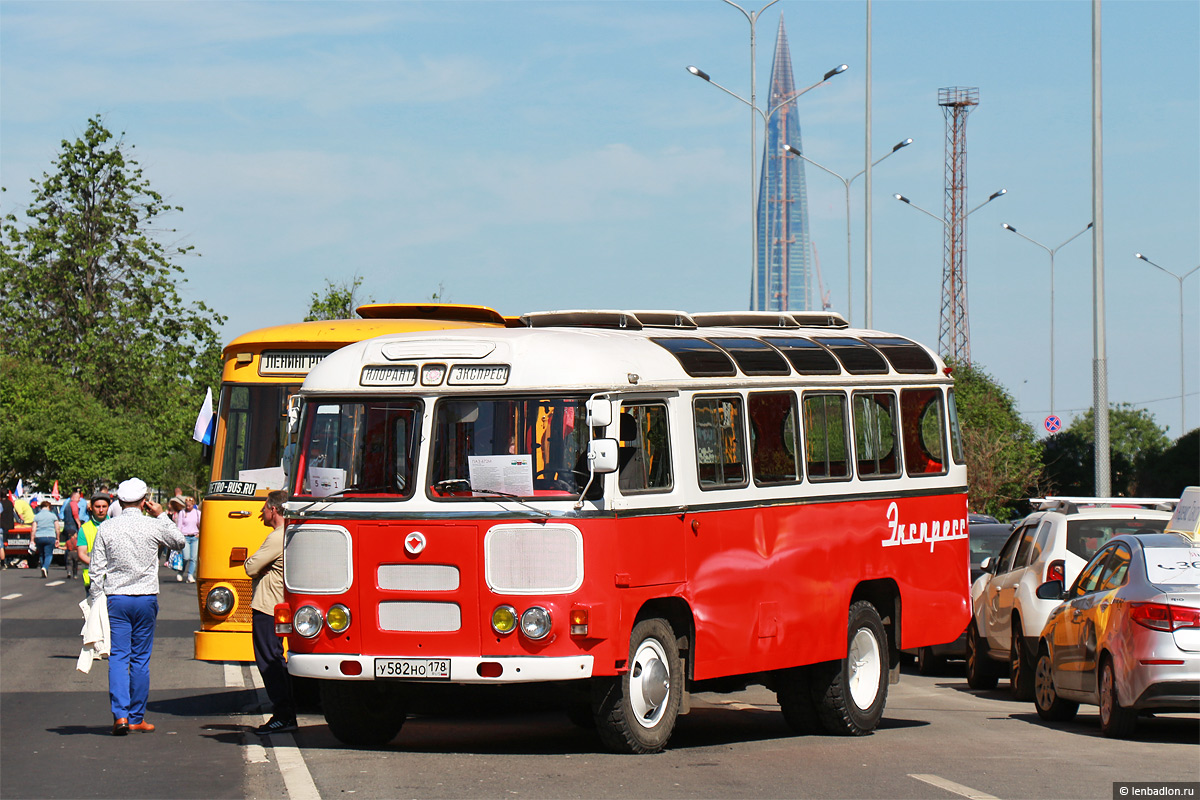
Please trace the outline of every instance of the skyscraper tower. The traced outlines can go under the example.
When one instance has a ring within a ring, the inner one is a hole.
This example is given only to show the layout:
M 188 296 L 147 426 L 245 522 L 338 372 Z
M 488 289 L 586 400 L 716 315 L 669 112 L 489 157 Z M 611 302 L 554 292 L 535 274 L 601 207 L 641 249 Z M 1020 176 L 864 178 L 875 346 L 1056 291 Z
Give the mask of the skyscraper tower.
M 802 153 L 801 131 L 795 97 L 780 106 L 767 121 L 756 220 L 758 228 L 757 291 L 752 300 L 752 310 L 811 310 L 816 293 L 814 290 L 804 160 L 786 156 L 782 148 L 785 143 Z M 767 108 L 772 108 L 796 92 L 784 20 L 781 14 L 773 62 Z
M 966 129 L 967 116 L 979 102 L 978 88 L 951 87 L 939 89 L 939 104 L 943 109 L 946 124 L 944 208 L 945 236 L 945 257 L 939 328 L 939 350 L 963 364 L 971 362 L 966 278 L 967 228 L 967 162 Z

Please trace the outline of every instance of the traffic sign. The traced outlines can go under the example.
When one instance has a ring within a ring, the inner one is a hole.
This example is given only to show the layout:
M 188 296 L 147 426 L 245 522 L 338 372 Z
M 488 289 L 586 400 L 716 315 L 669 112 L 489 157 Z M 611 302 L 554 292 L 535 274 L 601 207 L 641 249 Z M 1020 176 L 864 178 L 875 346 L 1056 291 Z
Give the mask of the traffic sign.
M 1055 415 L 1048 415 L 1044 421 L 1044 426 L 1047 431 L 1051 433 L 1056 433 L 1061 429 L 1062 425 L 1061 419 Z

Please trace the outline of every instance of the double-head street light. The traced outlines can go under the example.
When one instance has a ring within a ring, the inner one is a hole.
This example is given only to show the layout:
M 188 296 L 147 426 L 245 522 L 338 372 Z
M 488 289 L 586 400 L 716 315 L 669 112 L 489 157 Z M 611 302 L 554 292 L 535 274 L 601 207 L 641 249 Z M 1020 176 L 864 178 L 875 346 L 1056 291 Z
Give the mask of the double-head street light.
M 852 317 L 852 277 L 851 244 L 850 191 L 851 183 L 866 172 L 866 168 L 847 178 L 804 155 L 801 151 L 788 144 L 783 144 L 783 150 L 789 155 L 799 158 L 838 179 L 843 183 L 845 190 L 846 222 L 847 293 L 847 304 L 846 308 L 848 320 Z M 876 165 L 897 151 L 909 145 L 913 142 L 912 138 L 908 138 L 893 146 L 889 152 L 872 162 L 871 167 Z M 866 303 L 869 307 L 871 288 L 868 280 L 865 285 Z
M 1199 265 L 1181 276 L 1155 263 L 1140 253 L 1135 253 L 1135 257 L 1155 267 L 1176 279 L 1179 285 L 1180 348 L 1180 374 L 1181 436 L 1189 431 L 1186 425 L 1185 408 L 1184 349 L 1184 309 L 1183 282 L 1200 268 Z
M 945 227 L 949 227 L 950 223 L 942 217 L 940 217 L 917 205 L 908 198 L 900 194 L 893 194 L 894 198 L 929 216 L 934 219 L 942 222 Z M 985 205 L 1007 193 L 1007 189 L 1000 189 L 992 194 L 984 201 L 974 208 L 967 212 L 966 217 L 978 210 Z
M 756 87 L 756 41 L 755 30 L 757 22 L 763 12 L 779 0 L 772 0 L 756 12 L 748 11 L 730 0 L 723 1 L 736 8 L 745 16 L 750 26 L 750 50 L 751 72 L 750 99 L 744 98 L 713 80 L 709 74 L 695 66 L 688 66 L 687 71 L 723 91 L 751 108 L 751 142 L 750 155 L 752 258 L 751 310 L 756 310 L 758 273 L 757 206 L 757 125 L 758 117 L 762 117 L 765 128 L 771 116 L 786 104 L 848 69 L 845 63 L 825 73 L 821 80 L 802 90 L 792 93 L 765 112 L 757 106 Z
M 1054 345 L 1055 341 L 1054 332 L 1054 306 L 1055 277 L 1054 261 L 1057 251 L 1093 227 L 1093 223 L 1089 222 L 1086 227 L 1056 247 L 1051 248 L 1021 233 L 1014 227 L 1007 223 L 1002 223 L 1002 227 L 1046 251 L 1049 255 L 1050 261 L 1050 327 L 1049 348 L 1050 370 L 1050 414 L 1054 414 L 1055 406 L 1055 396 L 1054 392 L 1055 380 Z

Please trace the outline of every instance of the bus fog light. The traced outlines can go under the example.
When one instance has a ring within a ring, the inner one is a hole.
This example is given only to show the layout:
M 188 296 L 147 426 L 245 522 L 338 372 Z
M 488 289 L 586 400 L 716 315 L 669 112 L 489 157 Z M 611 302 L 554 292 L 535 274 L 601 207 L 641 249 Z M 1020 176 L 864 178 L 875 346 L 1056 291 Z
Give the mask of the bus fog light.
M 517 623 L 517 615 L 515 610 L 512 606 L 504 605 L 495 609 L 492 614 L 491 623 L 494 631 L 500 634 L 507 634 L 515 630 Z
M 520 619 L 522 633 L 529 639 L 538 640 L 548 635 L 551 629 L 551 616 L 549 610 L 534 605 L 523 612 Z
M 320 632 L 323 622 L 321 612 L 313 606 L 307 605 L 296 610 L 293 620 L 294 631 L 304 638 L 313 638 Z
M 233 607 L 235 598 L 233 593 L 228 587 L 222 586 L 217 586 L 210 590 L 206 599 L 205 605 L 208 612 L 215 616 L 225 616 L 229 614 Z
M 342 633 L 350 626 L 351 618 L 351 614 L 348 608 L 340 603 L 330 608 L 326 615 L 326 623 L 330 629 L 336 633 Z

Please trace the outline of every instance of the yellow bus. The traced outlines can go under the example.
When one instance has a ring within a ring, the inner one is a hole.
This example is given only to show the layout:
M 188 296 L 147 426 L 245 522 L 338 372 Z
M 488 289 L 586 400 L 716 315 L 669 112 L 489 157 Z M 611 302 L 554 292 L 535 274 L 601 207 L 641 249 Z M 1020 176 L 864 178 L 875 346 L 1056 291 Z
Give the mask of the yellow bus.
M 480 306 L 444 304 L 368 304 L 357 308 L 360 319 L 305 322 L 264 328 L 237 337 L 224 348 L 222 381 L 212 452 L 211 482 L 203 499 L 196 575 L 201 628 L 194 633 L 194 658 L 205 661 L 250 662 L 254 660 L 251 633 L 251 582 L 244 570 L 244 561 L 258 549 L 268 532 L 258 515 L 268 491 L 286 487 L 291 451 L 288 435 L 288 399 L 297 393 L 308 371 L 328 354 L 348 344 L 390 333 L 458 328 L 505 327 L 506 319 L 495 310 Z

